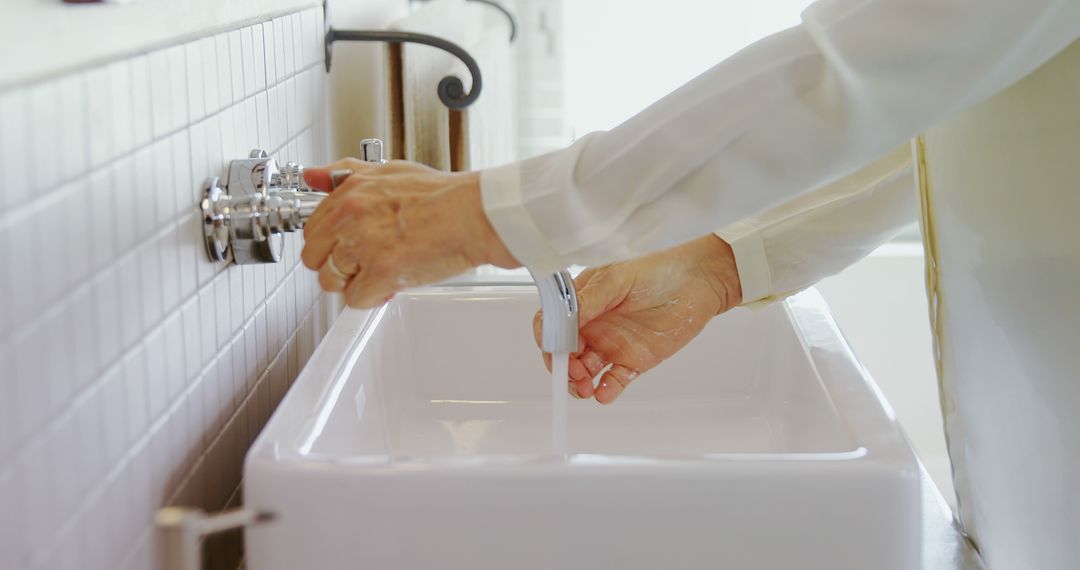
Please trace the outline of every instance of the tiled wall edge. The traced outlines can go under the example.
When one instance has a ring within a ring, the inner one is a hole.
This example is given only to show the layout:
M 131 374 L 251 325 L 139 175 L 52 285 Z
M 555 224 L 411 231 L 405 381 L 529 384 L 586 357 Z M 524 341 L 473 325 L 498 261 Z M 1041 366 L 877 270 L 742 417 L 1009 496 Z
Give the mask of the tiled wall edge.
M 103 53 L 94 46 L 94 39 L 114 27 L 133 26 L 138 30 L 137 23 L 124 18 L 111 18 L 107 25 L 83 24 L 76 18 L 65 18 L 63 22 L 68 36 L 82 37 L 93 54 L 85 57 L 72 58 L 70 51 L 35 48 L 36 43 L 55 41 L 56 34 L 50 38 L 29 36 L 19 39 L 7 38 L 11 45 L 22 45 L 27 51 L 40 53 L 36 59 L 13 55 L 4 71 L 0 72 L 0 92 L 58 78 L 87 68 L 104 65 L 191 41 L 206 36 L 259 24 L 282 17 L 315 9 L 322 10 L 323 0 L 274 1 L 275 6 L 267 10 L 263 1 L 258 0 L 242 15 L 231 15 L 223 20 L 205 19 L 187 26 L 187 31 L 170 36 L 171 31 L 153 34 L 149 32 L 134 34 L 143 36 L 122 47 L 115 47 Z M 17 22 L 22 18 L 51 17 L 57 14 L 51 12 L 45 16 L 31 12 L 37 8 L 29 5 L 21 9 L 27 14 L 7 15 Z M 219 16 L 226 11 L 209 9 L 206 17 Z M 212 6 L 217 0 L 203 0 Z M 117 7 L 110 7 L 115 15 Z M 199 6 L 191 6 L 192 11 Z M 81 10 L 87 7 L 74 7 Z

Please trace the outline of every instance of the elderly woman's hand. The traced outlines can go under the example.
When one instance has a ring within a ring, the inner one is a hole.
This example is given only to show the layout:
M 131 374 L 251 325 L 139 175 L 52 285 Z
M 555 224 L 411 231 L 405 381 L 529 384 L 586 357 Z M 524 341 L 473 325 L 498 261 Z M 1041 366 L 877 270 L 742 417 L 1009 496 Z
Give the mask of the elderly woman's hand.
M 612 403 L 634 379 L 676 353 L 700 333 L 711 318 L 741 303 L 741 289 L 733 253 L 729 245 L 717 236 L 708 236 L 671 249 L 634 260 L 587 270 L 575 280 L 579 301 L 579 352 L 572 354 L 569 366 L 569 392 L 575 397 L 586 398 L 593 397 L 602 404 Z M 541 316 L 538 312 L 534 319 L 534 331 L 539 345 L 541 329 Z M 594 388 L 593 378 L 610 366 Z M 550 354 L 544 357 L 549 370 L 551 366 Z
M 489 263 L 504 267 L 515 267 L 519 265 L 497 236 L 482 209 L 478 172 L 447 173 L 414 163 L 402 161 L 375 164 L 353 159 L 345 159 L 321 169 L 308 169 L 304 176 L 310 187 L 333 192 L 317 209 L 304 228 L 305 244 L 301 258 L 307 267 L 319 271 L 319 282 L 326 291 L 344 291 L 347 305 L 357 308 L 375 307 L 404 288 L 440 281 L 482 264 Z M 335 189 L 331 189 L 330 171 L 350 169 L 354 173 Z

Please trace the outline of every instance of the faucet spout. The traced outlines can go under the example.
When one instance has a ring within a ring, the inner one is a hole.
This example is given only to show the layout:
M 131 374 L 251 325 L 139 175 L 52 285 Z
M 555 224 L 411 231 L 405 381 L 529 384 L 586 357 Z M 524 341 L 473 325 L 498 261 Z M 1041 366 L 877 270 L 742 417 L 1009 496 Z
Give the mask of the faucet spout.
M 542 324 L 541 347 L 544 352 L 553 353 L 572 353 L 577 351 L 578 343 L 578 301 L 572 277 L 568 271 L 564 270 L 543 277 L 532 274 L 540 295 L 542 314 Z

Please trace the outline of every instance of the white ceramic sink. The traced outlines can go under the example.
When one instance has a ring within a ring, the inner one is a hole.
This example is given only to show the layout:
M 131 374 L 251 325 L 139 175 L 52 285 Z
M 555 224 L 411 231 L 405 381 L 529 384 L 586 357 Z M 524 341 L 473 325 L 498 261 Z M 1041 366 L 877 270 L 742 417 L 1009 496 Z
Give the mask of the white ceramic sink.
M 841 337 L 820 297 L 812 291 L 759 311 L 736 310 L 715 320 L 685 351 L 642 377 L 612 407 L 580 400 L 570 402 L 570 458 L 551 455 L 549 378 L 533 342 L 530 321 L 538 303 L 532 287 L 440 287 L 403 295 L 375 312 L 347 312 L 340 317 L 246 457 L 244 502 L 277 515 L 274 522 L 247 531 L 247 562 L 250 569 L 608 569 L 701 568 L 835 570 L 911 570 L 919 567 L 919 467 L 893 416 Z

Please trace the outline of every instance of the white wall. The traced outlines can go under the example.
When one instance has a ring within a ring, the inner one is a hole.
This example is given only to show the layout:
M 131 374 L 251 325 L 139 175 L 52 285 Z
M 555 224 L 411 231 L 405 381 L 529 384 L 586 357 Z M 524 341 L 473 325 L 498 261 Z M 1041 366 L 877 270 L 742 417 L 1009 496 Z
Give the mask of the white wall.
M 374 137 L 387 138 L 389 126 L 382 120 L 386 113 L 375 111 L 386 107 L 386 54 L 384 45 L 376 42 L 336 42 L 333 49 L 331 81 L 331 112 L 334 119 L 331 129 L 332 156 L 359 156 L 359 143 L 362 139 Z M 331 2 L 331 15 L 334 26 L 340 29 L 382 29 L 392 22 L 407 15 L 409 11 L 407 0 L 388 0 L 342 1 Z
M 328 159 L 321 9 L 313 8 L 229 30 L 206 34 L 185 43 L 150 49 L 127 46 L 135 52 L 89 67 L 72 51 L 73 71 L 0 90 L 0 158 L 6 182 L 0 185 L 0 569 L 143 569 L 156 567 L 151 521 L 157 507 L 189 504 L 212 511 L 237 502 L 243 454 L 323 334 L 316 277 L 299 266 L 300 236 L 287 237 L 284 262 L 245 267 L 209 263 L 201 243 L 201 220 L 195 209 L 204 177 L 222 174 L 226 162 L 261 147 L 279 159 L 319 163 Z M 238 540 L 211 545 L 215 566 L 236 567 Z M 94 30 L 103 36 L 125 32 L 122 27 Z
M 812 0 L 664 0 L 660 2 L 628 2 L 624 0 L 573 0 L 565 3 L 564 12 L 568 120 L 576 136 L 611 128 L 757 39 L 799 23 L 800 12 Z
M 516 44 L 518 126 L 518 158 L 526 158 L 564 148 L 572 142 L 566 105 L 566 48 L 564 38 L 564 6 L 568 3 L 561 0 L 518 0 L 513 4 L 508 4 L 515 12 L 519 26 Z M 581 0 L 569 0 L 570 5 Z

